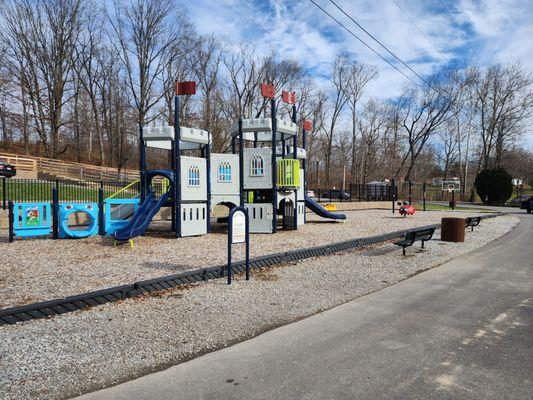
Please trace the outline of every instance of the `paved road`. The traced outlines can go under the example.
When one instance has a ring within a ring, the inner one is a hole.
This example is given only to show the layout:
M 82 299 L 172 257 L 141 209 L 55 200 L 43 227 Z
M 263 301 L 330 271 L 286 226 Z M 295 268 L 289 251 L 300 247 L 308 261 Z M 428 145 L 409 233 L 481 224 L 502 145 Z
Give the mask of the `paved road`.
M 105 390 L 86 395 L 81 399 L 170 399 L 478 399 L 532 399 L 533 385 L 533 217 L 522 216 L 521 224 L 507 235 L 470 255 L 462 257 L 399 284 L 302 321 L 279 328 L 245 342 L 154 374 Z
M 468 202 L 462 202 L 458 201 L 456 205 L 462 208 L 469 208 L 482 209 L 496 211 L 505 213 L 520 214 L 526 214 L 526 209 L 523 210 L 518 207 L 496 206 L 490 206 L 482 204 L 477 203 L 473 204 Z M 444 201 L 427 201 L 428 204 L 435 204 L 444 206 L 448 206 L 450 202 Z

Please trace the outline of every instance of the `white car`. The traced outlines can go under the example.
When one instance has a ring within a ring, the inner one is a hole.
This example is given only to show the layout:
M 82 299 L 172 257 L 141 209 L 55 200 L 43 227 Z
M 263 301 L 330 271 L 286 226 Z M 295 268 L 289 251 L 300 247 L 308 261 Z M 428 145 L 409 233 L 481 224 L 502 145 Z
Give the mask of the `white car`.
M 315 194 L 313 190 L 307 190 L 306 193 L 307 197 L 309 197 L 314 198 L 315 196 Z

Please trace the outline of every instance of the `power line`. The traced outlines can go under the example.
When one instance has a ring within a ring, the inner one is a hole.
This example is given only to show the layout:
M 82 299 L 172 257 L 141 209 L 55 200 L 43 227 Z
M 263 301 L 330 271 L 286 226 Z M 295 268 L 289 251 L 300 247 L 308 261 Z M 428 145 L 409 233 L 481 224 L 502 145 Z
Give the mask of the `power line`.
M 412 79 L 378 52 L 372 47 L 364 41 L 345 25 L 331 14 L 313 0 L 309 0 L 325 14 L 333 20 L 359 41 L 366 47 L 369 49 L 384 61 L 400 73 L 415 85 L 421 89 L 422 89 L 418 83 Z
M 398 0 L 393 0 L 396 6 L 402 13 L 411 24 L 423 35 L 434 50 L 440 54 L 441 52 L 434 44 L 427 34 L 420 28 L 418 24 L 417 24 L 397 1 Z
M 377 39 L 358 22 L 350 15 L 343 10 L 334 0 L 329 0 L 334 6 L 353 22 L 364 32 L 384 49 L 397 60 L 407 68 L 428 86 L 431 86 L 429 82 L 415 71 L 413 68 L 385 46 L 382 42 Z
M 429 82 L 421 76 L 412 68 L 405 62 L 397 56 L 382 43 L 363 27 L 352 17 L 348 14 L 339 6 L 332 0 L 328 0 L 346 16 L 351 20 L 362 30 L 382 47 L 396 59 L 399 61 L 411 71 L 422 81 L 426 84 L 429 89 L 437 93 L 442 96 L 449 101 L 454 102 L 447 92 Z M 409 78 L 408 79 L 412 82 L 419 88 L 422 89 L 418 84 Z M 310 0 L 315 4 L 314 0 Z M 403 73 L 402 71 L 402 75 L 407 76 Z M 388 60 L 387 62 L 392 65 Z

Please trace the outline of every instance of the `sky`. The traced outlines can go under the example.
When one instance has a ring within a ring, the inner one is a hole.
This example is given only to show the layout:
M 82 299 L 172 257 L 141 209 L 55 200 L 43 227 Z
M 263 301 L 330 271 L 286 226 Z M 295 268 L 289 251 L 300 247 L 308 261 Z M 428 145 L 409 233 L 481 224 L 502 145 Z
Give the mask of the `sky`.
M 428 75 L 444 66 L 455 65 L 459 67 L 474 64 L 482 67 L 494 63 L 520 62 L 528 70 L 533 73 L 533 0 L 334 0 L 342 9 L 422 76 Z M 184 4 L 188 14 L 200 33 L 221 35 L 235 43 L 246 41 L 255 42 L 258 50 L 267 54 L 274 48 L 281 56 L 298 60 L 314 77 L 318 84 L 327 87 L 332 64 L 336 54 L 342 51 L 350 53 L 361 62 L 374 65 L 380 75 L 367 87 L 367 96 L 385 98 L 396 96 L 408 80 L 316 7 L 310 0 L 193 0 Z M 347 17 L 328 0 L 314 0 L 374 48 L 391 60 L 387 53 L 368 37 Z M 533 129 L 524 138 L 524 145 L 533 151 Z M 400 64 L 395 64 L 415 81 L 421 81 Z

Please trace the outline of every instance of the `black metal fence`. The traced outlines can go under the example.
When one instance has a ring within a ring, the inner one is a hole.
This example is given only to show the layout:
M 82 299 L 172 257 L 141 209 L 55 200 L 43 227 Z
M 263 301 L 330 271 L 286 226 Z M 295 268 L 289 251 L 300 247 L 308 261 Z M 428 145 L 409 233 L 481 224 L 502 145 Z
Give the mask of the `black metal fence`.
M 351 184 L 348 189 L 344 190 L 340 189 L 325 189 L 321 188 L 311 189 L 315 197 L 319 202 L 323 201 L 336 202 L 346 202 L 381 201 L 388 201 L 392 200 L 392 190 L 390 184 L 382 183 L 376 184 Z
M 135 198 L 139 193 L 141 184 L 137 181 L 82 181 L 60 180 L 22 179 L 11 179 L 1 178 L 0 185 L 0 206 L 5 210 L 9 201 L 18 202 L 52 202 L 52 189 L 56 187 L 58 194 L 59 202 L 98 202 L 98 191 L 102 188 L 105 198 L 116 195 L 121 198 Z M 160 180 L 154 189 L 158 195 L 163 191 L 163 185 Z

